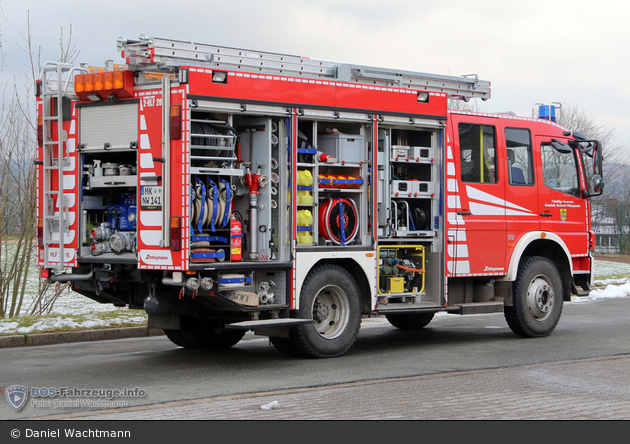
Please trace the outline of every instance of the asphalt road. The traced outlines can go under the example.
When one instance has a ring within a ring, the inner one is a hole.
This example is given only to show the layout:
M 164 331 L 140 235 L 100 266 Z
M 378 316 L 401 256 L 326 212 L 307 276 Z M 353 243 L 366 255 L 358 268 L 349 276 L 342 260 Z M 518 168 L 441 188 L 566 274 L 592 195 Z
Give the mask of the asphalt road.
M 184 349 L 174 346 L 164 337 L 157 337 L 31 347 L 0 349 L 0 388 L 15 385 L 37 387 L 109 389 L 139 388 L 147 392 L 145 397 L 124 399 L 133 406 L 280 390 L 322 387 L 404 377 L 416 377 L 492 369 L 508 369 L 531 365 L 630 354 L 630 298 L 566 304 L 558 327 L 550 337 L 535 339 L 520 339 L 509 330 L 502 314 L 466 316 L 448 315 L 436 317 L 425 329 L 417 332 L 399 331 L 382 319 L 365 319 L 357 342 L 348 355 L 341 358 L 322 360 L 289 359 L 276 351 L 266 339 L 247 334 L 244 340 L 231 350 L 219 353 Z M 29 403 L 17 413 L 6 402 L 0 402 L 0 419 L 23 419 L 90 410 L 95 408 L 35 406 Z

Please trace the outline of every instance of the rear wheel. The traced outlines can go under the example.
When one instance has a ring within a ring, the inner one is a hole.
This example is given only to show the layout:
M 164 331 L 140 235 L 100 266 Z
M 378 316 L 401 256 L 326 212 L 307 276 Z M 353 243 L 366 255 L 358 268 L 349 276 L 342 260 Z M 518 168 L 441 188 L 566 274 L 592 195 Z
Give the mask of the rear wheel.
M 290 357 L 299 357 L 300 355 L 299 351 L 295 349 L 290 338 L 270 337 L 270 340 L 272 344 L 276 349 L 283 354 Z
M 209 321 L 205 321 L 189 316 L 182 316 L 180 319 L 180 330 L 164 330 L 167 337 L 176 345 L 187 348 L 204 349 L 227 349 L 232 347 L 241 340 L 245 333 L 245 330 L 229 330 L 224 328 L 216 322 Z
M 272 338 L 272 344 L 281 352 L 290 356 L 300 356 L 314 358 L 327 358 L 340 356 L 346 354 L 353 344 L 359 332 L 362 317 L 360 302 L 360 296 L 356 282 L 346 270 L 336 265 L 324 265 L 311 271 L 305 281 L 301 292 L 300 307 L 300 317 L 313 320 L 313 324 L 307 324 L 291 327 L 288 339 L 278 338 Z
M 430 323 L 434 316 L 434 313 L 397 313 L 395 314 L 387 314 L 386 317 L 390 324 L 399 329 L 408 330 L 416 330 L 421 329 Z
M 547 258 L 535 256 L 525 258 L 520 267 L 518 275 L 513 287 L 513 305 L 504 307 L 505 318 L 511 330 L 516 334 L 523 337 L 541 337 L 549 335 L 556 327 L 561 315 L 563 300 L 563 288 L 560 275 L 554 264 Z

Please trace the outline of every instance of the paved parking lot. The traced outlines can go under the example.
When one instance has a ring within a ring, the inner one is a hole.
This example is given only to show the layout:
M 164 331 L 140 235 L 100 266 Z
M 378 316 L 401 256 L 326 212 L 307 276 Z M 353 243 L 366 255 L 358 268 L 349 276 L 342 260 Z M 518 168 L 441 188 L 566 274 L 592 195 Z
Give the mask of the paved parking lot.
M 92 412 L 84 412 L 41 417 L 37 419 L 105 420 L 629 420 L 630 414 L 630 355 L 617 356 L 491 369 L 445 373 L 412 377 L 367 381 L 324 387 L 296 389 L 163 403 L 153 405 Z M 266 410 L 260 407 L 276 403 L 276 408 Z

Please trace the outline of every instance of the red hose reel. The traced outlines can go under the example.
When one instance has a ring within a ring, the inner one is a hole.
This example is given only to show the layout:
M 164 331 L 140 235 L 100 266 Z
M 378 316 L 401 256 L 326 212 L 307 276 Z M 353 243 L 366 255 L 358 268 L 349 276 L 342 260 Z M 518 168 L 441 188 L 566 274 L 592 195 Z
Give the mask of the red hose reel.
M 328 198 L 319 206 L 319 219 L 320 235 L 338 245 L 345 245 L 353 241 L 357 234 L 359 223 L 359 217 L 357 207 L 354 201 L 348 198 Z

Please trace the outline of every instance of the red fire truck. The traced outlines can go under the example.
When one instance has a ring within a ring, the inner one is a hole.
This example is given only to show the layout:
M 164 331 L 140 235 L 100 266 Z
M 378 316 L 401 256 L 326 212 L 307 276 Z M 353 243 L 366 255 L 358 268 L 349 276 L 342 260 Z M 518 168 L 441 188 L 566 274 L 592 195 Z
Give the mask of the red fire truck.
M 141 36 L 138 40 L 118 39 L 125 66 L 91 69 L 58 63 L 45 64 L 38 84 L 37 213 L 38 262 L 42 277 L 55 282 L 70 282 L 72 290 L 99 302 L 147 310 L 149 327 L 160 328 L 178 346 L 210 349 L 234 346 L 248 330 L 270 338 L 277 350 L 288 355 L 321 358 L 344 355 L 355 342 L 363 316 L 383 316 L 398 329 L 420 329 L 438 312 L 463 315 L 504 311 L 509 328 L 524 338 L 550 335 L 560 319 L 563 301 L 590 290 L 594 236 L 591 226 L 589 197 L 603 192 L 601 143 L 556 125 L 552 107 L 542 106 L 535 117 L 447 110 L 450 99 L 490 98 L 490 83 L 473 76 L 447 76 L 325 61 L 301 57 Z

